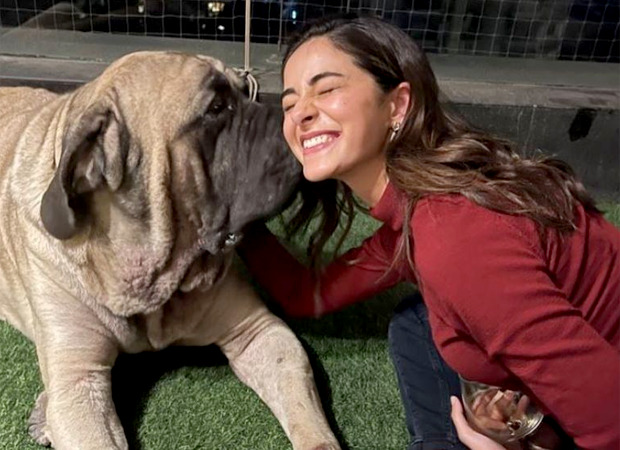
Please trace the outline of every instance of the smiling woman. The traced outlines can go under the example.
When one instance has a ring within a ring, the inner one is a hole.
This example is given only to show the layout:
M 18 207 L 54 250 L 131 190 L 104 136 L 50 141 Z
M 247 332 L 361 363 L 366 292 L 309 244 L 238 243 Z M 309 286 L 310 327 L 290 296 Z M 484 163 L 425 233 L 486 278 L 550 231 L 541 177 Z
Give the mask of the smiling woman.
M 441 105 L 436 79 L 423 52 L 404 32 L 375 18 L 328 18 L 308 26 L 288 47 L 283 66 L 284 137 L 302 166 L 307 181 L 302 188 L 303 201 L 292 222 L 293 231 L 318 211 L 323 220 L 310 241 L 309 252 L 315 271 L 303 267 L 264 229 L 256 228 L 241 252 L 253 274 L 290 316 L 316 317 L 336 311 L 406 280 L 416 283 L 421 295 L 406 298 L 394 313 L 388 336 L 411 437 L 410 448 L 463 448 L 450 421 L 450 395 L 460 395 L 459 376 L 510 391 L 521 391 L 546 414 L 545 420 L 567 437 L 561 445 L 614 450 L 620 445 L 620 308 L 620 232 L 602 217 L 591 198 L 568 165 L 552 158 L 522 158 L 510 143 L 472 127 Z M 345 253 L 323 268 L 318 264 L 322 248 L 343 215 L 352 220 L 354 195 L 370 208 L 370 214 L 384 225 L 360 246 Z M 519 418 L 508 417 L 505 427 Z
M 282 104 L 285 112 L 284 134 L 293 152 L 303 165 L 305 178 L 311 181 L 319 181 L 331 178 L 337 179 L 347 184 L 368 204 L 372 205 L 378 201 L 387 183 L 384 160 L 387 140 L 392 124 L 401 122 L 408 108 L 410 89 L 408 83 L 403 83 L 388 94 L 383 93 L 369 73 L 360 68 L 350 56 L 342 53 L 326 37 L 319 37 L 308 42 L 291 55 L 284 67 Z

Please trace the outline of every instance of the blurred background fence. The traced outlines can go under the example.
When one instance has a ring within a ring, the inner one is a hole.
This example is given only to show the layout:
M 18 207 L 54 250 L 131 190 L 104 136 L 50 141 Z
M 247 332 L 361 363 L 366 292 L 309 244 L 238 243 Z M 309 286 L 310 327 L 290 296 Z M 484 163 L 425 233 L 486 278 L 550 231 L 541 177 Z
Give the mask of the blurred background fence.
M 427 52 L 593 61 L 618 63 L 620 58 L 619 39 L 619 0 L 293 0 L 226 0 L 218 1 L 196 0 L 0 0 L 0 28 L 18 27 L 197 39 L 235 41 L 244 41 L 246 1 L 251 3 L 251 42 L 278 44 L 286 41 L 286 37 L 300 28 L 306 21 L 332 13 L 355 12 L 376 15 L 399 26 L 414 38 Z

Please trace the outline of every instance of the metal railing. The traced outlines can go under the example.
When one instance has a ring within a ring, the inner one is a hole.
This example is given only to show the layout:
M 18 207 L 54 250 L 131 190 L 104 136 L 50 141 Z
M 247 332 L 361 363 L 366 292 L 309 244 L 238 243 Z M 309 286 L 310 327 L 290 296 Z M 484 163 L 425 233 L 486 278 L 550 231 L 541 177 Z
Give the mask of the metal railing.
M 218 1 L 192 0 L 0 0 L 0 27 L 27 27 L 184 38 L 237 41 L 256 42 L 279 44 L 309 20 L 333 13 L 353 12 L 376 15 L 399 26 L 420 43 L 427 52 L 614 62 L 619 62 L 620 6 L 619 0 L 306 0 L 222 0 Z

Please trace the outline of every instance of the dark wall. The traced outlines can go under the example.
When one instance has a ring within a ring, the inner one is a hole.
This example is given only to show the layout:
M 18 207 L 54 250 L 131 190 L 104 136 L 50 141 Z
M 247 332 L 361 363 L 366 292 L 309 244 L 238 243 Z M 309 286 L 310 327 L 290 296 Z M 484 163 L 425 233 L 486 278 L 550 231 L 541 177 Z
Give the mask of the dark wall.
M 518 143 L 525 154 L 538 150 L 568 162 L 577 173 L 584 183 L 595 195 L 620 201 L 620 109 L 550 108 L 531 106 L 483 105 L 475 104 L 452 104 L 453 108 L 475 125 Z

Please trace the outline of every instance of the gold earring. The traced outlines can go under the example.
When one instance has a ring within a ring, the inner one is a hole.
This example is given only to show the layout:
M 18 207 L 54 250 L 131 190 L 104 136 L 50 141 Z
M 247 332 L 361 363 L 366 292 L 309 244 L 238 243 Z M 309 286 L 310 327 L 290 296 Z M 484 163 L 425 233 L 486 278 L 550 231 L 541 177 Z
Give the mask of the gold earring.
M 392 142 L 395 138 L 399 131 L 401 126 L 400 122 L 393 122 L 390 128 L 391 132 L 390 134 L 389 141 Z

